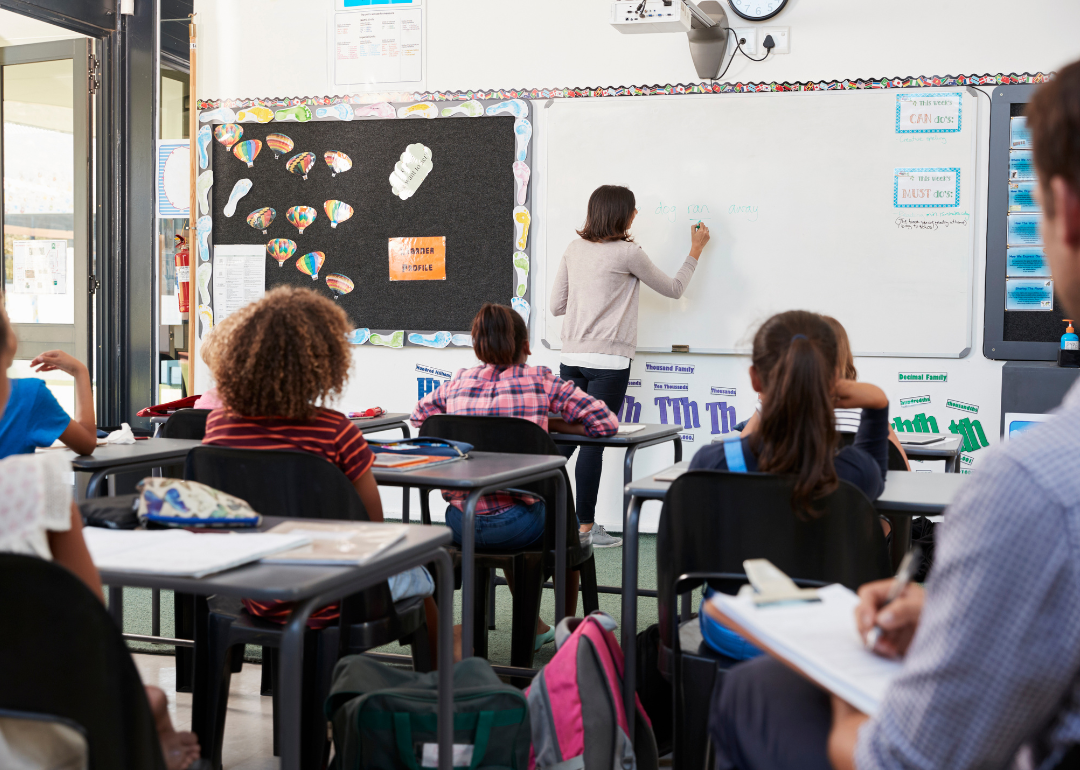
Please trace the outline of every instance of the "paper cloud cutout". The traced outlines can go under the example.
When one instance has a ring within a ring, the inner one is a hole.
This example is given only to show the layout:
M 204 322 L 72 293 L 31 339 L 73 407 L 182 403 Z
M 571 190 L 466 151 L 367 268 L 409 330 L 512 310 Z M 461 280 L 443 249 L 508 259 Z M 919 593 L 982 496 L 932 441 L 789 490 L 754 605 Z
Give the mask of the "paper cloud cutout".
M 401 156 L 389 178 L 393 193 L 402 200 L 406 200 L 412 196 L 430 173 L 433 163 L 431 150 L 422 144 L 416 143 L 408 146 Z

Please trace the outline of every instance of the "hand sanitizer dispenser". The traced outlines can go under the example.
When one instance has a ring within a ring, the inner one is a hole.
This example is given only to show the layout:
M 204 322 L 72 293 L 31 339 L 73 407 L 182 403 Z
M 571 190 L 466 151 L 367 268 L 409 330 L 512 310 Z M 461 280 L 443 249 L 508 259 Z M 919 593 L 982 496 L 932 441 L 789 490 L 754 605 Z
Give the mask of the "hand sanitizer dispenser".
M 1066 333 L 1062 335 L 1057 360 L 1058 367 L 1080 368 L 1080 337 L 1075 332 L 1071 319 L 1062 319 L 1068 324 Z

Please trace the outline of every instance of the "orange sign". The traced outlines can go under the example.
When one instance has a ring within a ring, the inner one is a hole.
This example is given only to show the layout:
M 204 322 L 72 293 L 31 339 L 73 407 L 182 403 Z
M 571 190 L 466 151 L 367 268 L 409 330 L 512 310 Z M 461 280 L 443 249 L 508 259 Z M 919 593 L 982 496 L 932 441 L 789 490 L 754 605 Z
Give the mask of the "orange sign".
M 446 240 L 444 236 L 437 237 L 397 238 L 389 238 L 389 272 L 391 281 L 446 280 L 445 260 L 445 248 Z

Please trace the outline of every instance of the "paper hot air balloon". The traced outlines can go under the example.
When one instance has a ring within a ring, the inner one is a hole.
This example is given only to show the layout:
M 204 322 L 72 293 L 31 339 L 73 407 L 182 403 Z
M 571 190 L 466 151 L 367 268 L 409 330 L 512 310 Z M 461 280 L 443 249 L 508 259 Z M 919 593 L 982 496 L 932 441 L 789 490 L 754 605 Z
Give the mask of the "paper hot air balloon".
M 294 156 L 287 161 L 286 168 L 292 173 L 301 175 L 306 181 L 308 173 L 314 165 L 315 161 L 315 155 L 310 152 L 304 152 Z
M 254 161 L 260 152 L 262 147 L 261 140 L 256 139 L 254 140 L 247 140 L 239 143 L 233 149 L 233 154 L 239 159 L 245 162 L 249 168 L 253 166 Z
M 281 268 L 285 262 L 293 256 L 296 250 L 297 246 L 295 242 L 289 239 L 278 238 L 270 240 L 266 246 L 267 251 L 278 263 Z
M 276 210 L 270 207 L 264 207 L 256 210 L 250 213 L 247 218 L 247 223 L 252 227 L 256 229 L 260 229 L 265 236 L 267 229 L 276 217 Z
M 338 224 L 347 220 L 353 215 L 354 211 L 350 205 L 340 200 L 328 200 L 324 202 L 324 210 L 327 216 L 331 221 L 331 227 L 335 229 Z
M 301 272 L 311 276 L 313 281 L 317 281 L 319 277 L 318 273 L 325 261 L 325 252 L 315 251 L 304 255 L 297 260 L 296 265 L 297 269 Z
M 218 142 L 228 149 L 231 149 L 241 138 L 243 134 L 243 127 L 235 123 L 220 124 L 214 128 L 214 136 Z
M 328 286 L 333 293 L 335 301 L 340 297 L 353 291 L 354 285 L 353 280 L 342 274 L 331 274 L 326 276 L 326 281 Z
M 274 152 L 275 160 L 279 158 L 281 154 L 290 152 L 294 148 L 294 143 L 292 139 L 284 134 L 276 133 L 272 133 L 266 136 L 266 142 L 269 148 Z
M 300 235 L 317 218 L 317 209 L 307 206 L 295 206 L 288 209 L 286 213 L 286 217 L 289 222 L 298 228 Z
M 329 151 L 324 154 L 324 159 L 327 164 L 332 170 L 332 176 L 335 176 L 352 168 L 352 161 L 350 157 L 343 152 L 335 151 Z

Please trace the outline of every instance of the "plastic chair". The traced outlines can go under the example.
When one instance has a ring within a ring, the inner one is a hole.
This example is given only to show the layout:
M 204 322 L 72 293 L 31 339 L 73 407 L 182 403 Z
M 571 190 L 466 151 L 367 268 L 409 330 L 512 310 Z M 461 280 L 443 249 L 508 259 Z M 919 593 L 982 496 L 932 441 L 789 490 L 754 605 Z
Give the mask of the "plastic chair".
M 181 439 L 202 440 L 205 434 L 207 418 L 212 410 L 204 409 L 180 409 L 169 416 L 162 426 L 160 434 L 160 438 Z
M 302 451 L 237 449 L 206 445 L 195 448 L 188 454 L 184 476 L 246 500 L 259 514 L 297 519 L 312 518 L 366 521 L 369 517 L 353 486 L 338 468 L 321 457 Z M 386 583 L 343 599 L 340 625 L 317 631 L 309 630 L 305 636 L 302 752 L 304 767 L 322 767 L 329 749 L 323 704 L 329 692 L 334 665 L 340 654 L 356 654 L 397 640 L 411 644 L 415 669 L 428 672 L 432 664 L 422 596 L 393 602 Z M 246 643 L 264 646 L 263 693 L 277 693 L 279 688 L 268 686 L 274 667 L 272 662 L 283 635 L 284 626 L 249 615 L 238 600 L 215 596 L 209 600 L 208 636 L 205 652 L 201 647 L 195 654 L 207 654 L 207 681 L 195 689 L 195 697 L 205 703 L 204 713 L 208 722 L 199 734 L 202 745 L 208 747 L 214 768 L 220 767 L 222 741 L 231 673 L 240 670 Z M 347 639 L 339 645 L 342 628 L 347 630 Z M 275 707 L 275 753 L 277 744 L 277 724 Z
M 674 767 L 701 768 L 705 758 L 709 698 L 716 680 L 736 661 L 716 653 L 702 640 L 698 617 L 679 625 L 677 597 L 707 581 L 715 589 L 733 593 L 744 581 L 742 561 L 753 558 L 766 558 L 788 575 L 807 585 L 840 583 L 854 590 L 866 582 L 890 576 L 889 555 L 876 511 L 861 490 L 842 480 L 837 490 L 817 503 L 821 513 L 813 518 L 791 508 L 792 479 L 770 474 L 691 471 L 674 481 L 665 497 L 656 542 L 660 642 L 659 669 L 673 684 Z
M 87 736 L 90 768 L 166 768 L 155 724 L 140 677 L 118 628 L 99 598 L 69 571 L 51 562 L 28 556 L 0 553 L 0 600 L 6 617 L 0 627 L 0 709 L 12 715 L 45 718 L 70 724 Z
M 887 469 L 891 471 L 895 470 L 900 471 L 909 471 L 909 468 L 900 451 L 890 440 L 888 443 L 888 454 Z M 855 433 L 838 433 L 838 449 L 853 445 L 855 437 Z
M 499 552 L 477 548 L 475 564 L 477 570 L 474 621 L 474 654 L 487 658 L 487 633 L 489 626 L 489 595 L 492 569 L 513 569 L 515 585 L 511 642 L 511 666 L 532 667 L 536 624 L 539 614 L 541 594 L 545 577 L 554 571 L 554 542 L 556 483 L 552 480 L 544 480 L 522 488 L 546 501 L 547 520 L 543 549 L 539 551 Z M 477 451 L 547 455 L 560 455 L 559 450 L 548 433 L 531 421 L 521 418 L 490 416 L 433 415 L 422 424 L 419 434 L 472 443 Z M 599 608 L 595 566 L 591 546 L 581 547 L 575 514 L 567 524 L 568 566 L 580 570 L 585 615 Z M 421 490 L 421 514 L 424 524 L 431 523 L 427 490 Z M 573 498 L 568 476 L 563 468 L 568 508 L 573 512 Z M 456 560 L 460 552 L 454 551 Z

